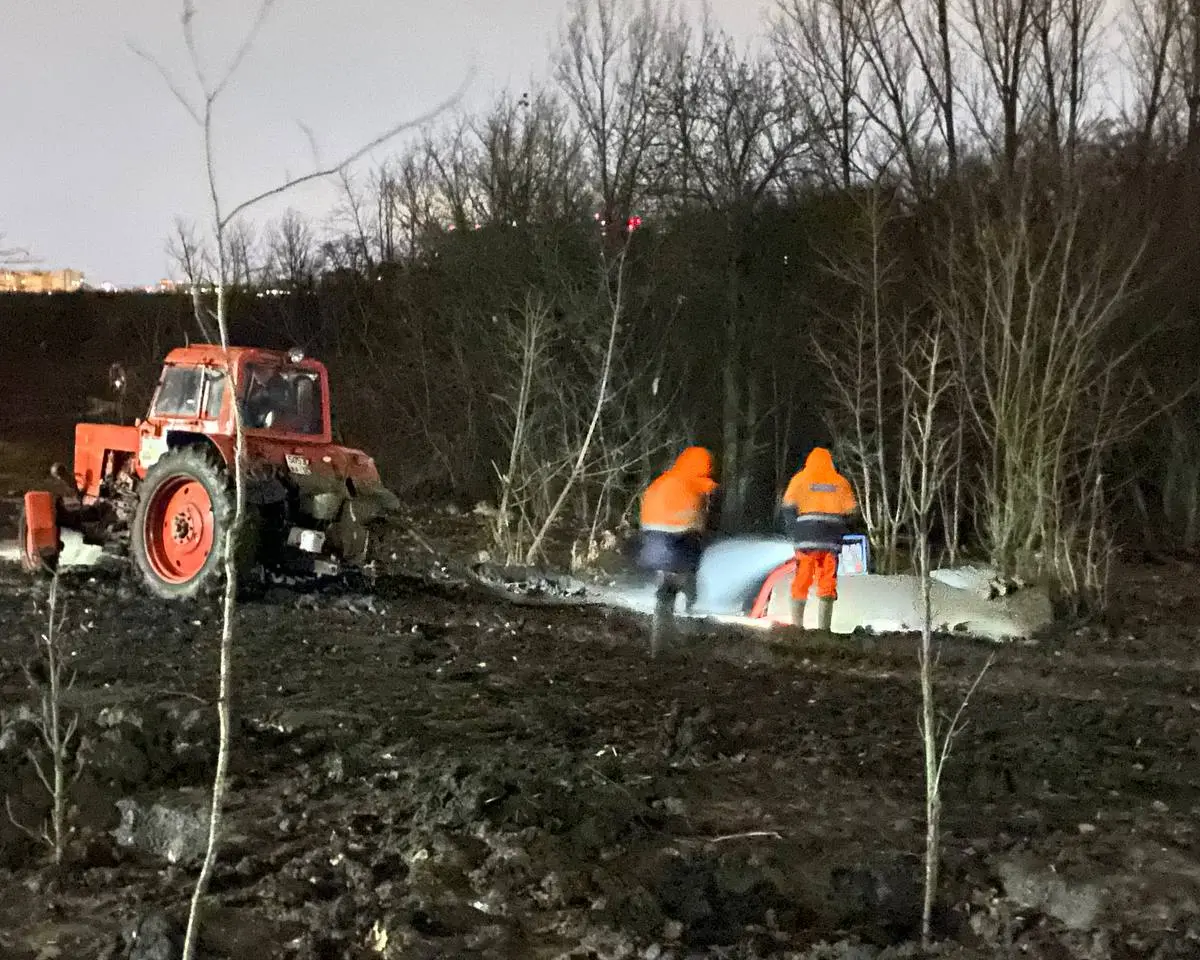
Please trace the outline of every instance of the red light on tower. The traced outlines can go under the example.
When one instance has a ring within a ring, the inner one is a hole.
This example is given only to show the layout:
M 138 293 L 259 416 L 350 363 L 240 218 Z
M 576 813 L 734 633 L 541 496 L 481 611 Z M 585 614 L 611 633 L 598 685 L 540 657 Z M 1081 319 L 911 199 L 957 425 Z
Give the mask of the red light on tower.
M 635 215 L 628 218 L 627 223 L 627 230 L 632 231 L 642 225 L 642 219 L 639 215 Z

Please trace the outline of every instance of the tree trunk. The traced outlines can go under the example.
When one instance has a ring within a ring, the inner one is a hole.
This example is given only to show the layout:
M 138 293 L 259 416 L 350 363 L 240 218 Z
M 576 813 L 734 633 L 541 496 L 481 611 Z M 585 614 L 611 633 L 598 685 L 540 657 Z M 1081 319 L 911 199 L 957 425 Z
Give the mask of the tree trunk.
M 941 64 L 943 95 L 943 106 L 948 174 L 951 180 L 957 179 L 958 167 L 958 154 L 954 107 L 954 78 L 952 62 L 948 10 L 949 0 L 937 0 L 937 22 L 939 51 Z
M 740 524 L 742 512 L 740 493 L 742 472 L 741 425 L 742 388 L 737 348 L 736 321 L 728 317 L 725 322 L 726 343 L 727 351 L 722 368 L 723 403 L 722 408 L 722 455 L 719 469 L 722 485 L 721 530 L 732 533 Z
M 743 387 L 739 270 L 740 248 L 736 235 L 736 228 L 731 225 L 729 232 L 731 250 L 726 269 L 726 297 L 723 323 L 724 335 L 724 356 L 722 366 L 722 459 L 718 469 L 722 480 L 722 493 L 720 527 L 726 533 L 734 532 L 739 528 L 743 519 L 742 478 L 746 466 L 743 462 L 742 425 Z

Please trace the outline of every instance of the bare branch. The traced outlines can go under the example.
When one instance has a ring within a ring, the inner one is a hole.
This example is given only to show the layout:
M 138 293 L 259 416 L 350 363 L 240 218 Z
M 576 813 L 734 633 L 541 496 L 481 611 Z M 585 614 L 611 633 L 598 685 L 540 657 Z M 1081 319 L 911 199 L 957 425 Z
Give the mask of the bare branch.
M 276 0 L 261 0 L 256 16 L 252 24 L 230 62 L 224 74 L 217 84 L 207 96 L 210 101 L 217 99 L 232 79 L 252 47 Z M 186 31 L 189 38 L 189 48 L 191 48 L 190 29 Z M 197 65 L 197 77 L 203 82 Z M 190 16 L 185 22 L 185 28 L 190 22 Z M 192 0 L 185 0 L 190 8 Z
M 467 77 L 453 95 L 449 97 L 433 108 L 415 119 L 403 121 L 388 129 L 361 147 L 353 151 L 338 162 L 328 167 L 294 178 L 240 202 L 218 220 L 220 228 L 225 227 L 240 214 L 265 200 L 291 190 L 303 184 L 342 173 L 354 163 L 380 146 L 406 131 L 421 127 L 459 102 L 473 80 L 475 71 L 473 67 Z
M 196 14 L 193 0 L 182 0 L 181 25 L 186 46 L 195 76 L 203 92 L 206 105 L 211 105 L 215 97 L 208 84 L 200 60 L 195 41 L 193 25 Z
M 159 75 L 168 89 L 197 125 L 203 125 L 203 118 L 200 109 L 193 105 L 177 82 L 161 62 L 156 58 L 142 49 L 131 40 L 127 40 L 127 45 L 134 54 L 149 64 Z

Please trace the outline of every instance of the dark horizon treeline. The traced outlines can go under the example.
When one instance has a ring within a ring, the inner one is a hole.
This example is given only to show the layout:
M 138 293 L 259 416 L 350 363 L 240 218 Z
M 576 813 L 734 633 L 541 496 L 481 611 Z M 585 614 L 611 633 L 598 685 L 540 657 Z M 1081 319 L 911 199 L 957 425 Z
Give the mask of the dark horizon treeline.
M 940 540 L 980 544 L 1010 570 L 1031 568 L 1024 555 L 1054 553 L 1051 530 L 1092 528 L 1084 509 L 1046 521 L 1043 491 L 1014 493 L 1014 440 L 997 440 L 997 416 L 1053 419 L 1063 466 L 1046 473 L 1055 497 L 1091 503 L 1094 489 L 1126 539 L 1164 536 L 1188 548 L 1200 543 L 1200 441 L 1194 400 L 1200 187 L 1200 7 L 1177 0 L 1130 3 L 1108 24 L 1102 0 L 780 0 L 760 41 L 741 47 L 710 20 L 688 24 L 669 6 L 622 0 L 575 0 L 546 86 L 506 93 L 482 113 L 447 115 L 375 169 L 343 182 L 343 203 L 321 224 L 288 212 L 272 223 L 237 223 L 225 239 L 237 337 L 307 347 L 335 369 L 335 404 L 349 434 L 374 444 L 399 489 L 501 499 L 520 370 L 530 370 L 529 331 L 542 333 L 530 424 L 542 445 L 533 458 L 550 463 L 584 436 L 619 286 L 613 396 L 595 420 L 604 455 L 582 467 L 566 520 L 605 528 L 622 517 L 635 491 L 686 440 L 713 447 L 723 479 L 723 525 L 729 530 L 768 525 L 779 488 L 811 444 L 820 441 L 903 496 L 912 404 L 922 396 L 913 365 L 937 333 L 947 359 L 936 409 L 966 506 L 939 512 Z M 992 388 L 1007 375 L 1005 343 L 1080 395 L 1079 402 L 997 407 Z M 202 230 L 180 219 L 169 247 L 185 279 L 214 281 Z M 870 424 L 855 416 L 844 389 L 855 360 L 870 356 L 877 395 Z M 985 500 L 1025 497 L 1035 515 L 1003 549 Z M 1078 449 L 1104 434 L 1101 457 L 1085 466 Z M 1064 354 L 1063 340 L 1085 344 L 1076 363 Z M 1119 110 L 1109 92 L 1118 81 L 1129 93 Z M 893 509 L 899 543 L 911 525 Z M 186 334 L 178 316 L 167 340 Z M 550 490 L 565 476 L 547 468 Z

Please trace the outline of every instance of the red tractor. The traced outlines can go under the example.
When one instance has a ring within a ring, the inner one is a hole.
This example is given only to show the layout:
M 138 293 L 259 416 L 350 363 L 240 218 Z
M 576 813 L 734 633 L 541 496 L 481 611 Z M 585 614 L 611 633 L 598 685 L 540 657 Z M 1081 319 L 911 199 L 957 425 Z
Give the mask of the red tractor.
M 129 425 L 82 423 L 76 426 L 73 475 L 59 464 L 50 472 L 73 492 L 63 496 L 36 490 L 25 494 L 19 534 L 23 561 L 29 569 L 54 568 L 61 550 L 61 529 L 80 531 L 85 543 L 103 544 L 108 552 L 127 553 L 148 590 L 163 599 L 186 599 L 210 590 L 223 578 L 222 546 L 233 526 L 236 502 L 233 470 L 236 442 L 234 392 L 243 425 L 246 508 L 235 546 L 239 575 L 261 568 L 282 568 L 310 574 L 333 574 L 366 561 L 370 524 L 398 505 L 396 498 L 382 483 L 374 461 L 366 453 L 333 444 L 327 369 L 301 352 L 197 345 L 173 350 L 168 354 L 146 418 Z

